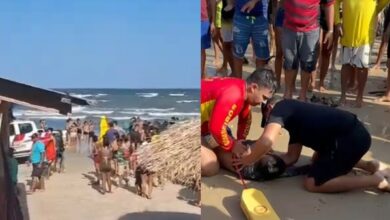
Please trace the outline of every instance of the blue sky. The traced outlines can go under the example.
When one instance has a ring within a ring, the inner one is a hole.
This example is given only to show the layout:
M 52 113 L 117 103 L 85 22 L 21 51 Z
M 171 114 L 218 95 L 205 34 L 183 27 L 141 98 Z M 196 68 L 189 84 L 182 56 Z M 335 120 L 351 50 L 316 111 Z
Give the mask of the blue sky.
M 200 2 L 193 0 L 65 0 L 60 1 L 46 0 L 1 0 L 0 5 L 0 76 L 17 81 L 47 88 L 199 88 L 200 82 L 200 43 L 199 32 Z

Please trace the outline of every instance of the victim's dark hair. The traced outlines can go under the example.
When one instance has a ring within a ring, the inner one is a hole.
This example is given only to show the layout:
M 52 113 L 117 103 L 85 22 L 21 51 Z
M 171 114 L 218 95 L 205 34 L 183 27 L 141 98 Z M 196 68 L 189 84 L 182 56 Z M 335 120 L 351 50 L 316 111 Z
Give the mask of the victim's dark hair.
M 274 93 L 276 91 L 277 87 L 277 81 L 274 72 L 270 69 L 265 68 L 261 68 L 256 70 L 246 79 L 246 82 L 249 84 L 254 83 L 258 85 L 258 87 L 261 87 L 269 89 Z

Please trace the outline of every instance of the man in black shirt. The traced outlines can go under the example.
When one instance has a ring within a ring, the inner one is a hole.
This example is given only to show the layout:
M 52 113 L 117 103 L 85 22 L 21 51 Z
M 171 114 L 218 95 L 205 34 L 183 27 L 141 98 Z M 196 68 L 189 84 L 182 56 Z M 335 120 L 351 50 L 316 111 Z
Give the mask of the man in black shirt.
M 390 175 L 389 169 L 379 171 L 379 163 L 376 161 L 365 161 L 361 160 L 362 156 L 368 151 L 371 143 L 371 137 L 367 130 L 354 114 L 341 110 L 325 106 L 307 103 L 294 100 L 284 100 L 275 104 L 270 102 L 263 110 L 263 116 L 266 120 L 263 134 L 251 149 L 251 154 L 235 160 L 233 160 L 233 164 L 246 166 L 252 164 L 257 161 L 270 150 L 281 129 L 284 128 L 288 131 L 290 136 L 288 152 L 280 156 L 288 166 L 293 164 L 298 160 L 303 146 L 309 147 L 315 151 L 313 158 L 313 163 L 307 177 L 305 178 L 304 185 L 307 190 L 311 192 L 338 192 L 351 190 L 359 188 L 375 186 L 382 190 L 390 191 L 390 185 L 387 179 Z M 367 176 L 347 176 L 354 166 L 366 170 L 373 175 Z

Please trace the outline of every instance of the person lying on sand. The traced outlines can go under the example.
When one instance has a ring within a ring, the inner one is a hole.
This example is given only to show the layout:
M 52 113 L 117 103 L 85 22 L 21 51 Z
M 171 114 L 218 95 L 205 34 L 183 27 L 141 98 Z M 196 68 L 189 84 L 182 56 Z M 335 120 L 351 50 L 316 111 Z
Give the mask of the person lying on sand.
M 217 174 L 219 170 L 219 163 L 217 157 L 232 152 L 239 155 L 245 153 L 247 148 L 242 143 L 235 140 L 227 133 L 227 124 L 238 116 L 238 124 L 237 135 L 238 139 L 245 139 L 249 131 L 251 123 L 251 106 L 255 106 L 271 98 L 276 89 L 276 79 L 272 70 L 266 69 L 257 69 L 245 80 L 233 78 L 215 78 L 202 80 L 201 85 L 201 134 L 202 138 L 201 155 L 201 176 L 212 176 Z
M 369 162 L 361 160 L 364 154 L 369 150 L 371 143 L 371 137 L 369 133 L 362 123 L 357 118 L 357 116 L 349 112 L 321 105 L 311 104 L 302 102 L 295 100 L 285 100 L 278 102 L 271 100 L 263 109 L 263 118 L 265 126 L 263 133 L 251 149 L 250 154 L 245 155 L 241 158 L 233 159 L 233 165 L 238 166 L 242 169 L 258 160 L 269 151 L 283 127 L 289 132 L 290 137 L 288 149 L 287 153 L 281 156 L 287 165 L 292 165 L 297 161 L 301 153 L 303 145 L 316 151 L 311 168 L 307 176 L 304 180 L 304 185 L 305 189 L 311 192 L 327 193 L 348 191 L 360 188 L 372 187 L 376 187 L 381 190 L 390 191 L 390 168 L 379 170 L 379 164 L 373 161 Z M 355 166 L 371 173 L 369 176 L 346 176 Z

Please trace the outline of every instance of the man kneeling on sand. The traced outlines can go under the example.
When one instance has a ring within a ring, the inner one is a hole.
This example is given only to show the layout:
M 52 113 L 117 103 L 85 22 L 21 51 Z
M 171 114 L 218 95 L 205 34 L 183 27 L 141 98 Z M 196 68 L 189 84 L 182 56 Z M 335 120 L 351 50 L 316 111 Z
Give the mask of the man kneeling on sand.
M 303 146 L 309 147 L 315 151 L 310 170 L 304 181 L 304 185 L 305 189 L 311 192 L 327 193 L 347 191 L 367 187 L 376 187 L 381 190 L 390 191 L 390 168 L 379 170 L 379 162 L 375 161 L 366 161 L 360 160 L 369 149 L 371 144 L 371 137 L 361 121 L 357 120 L 357 116 L 349 112 L 321 105 L 312 104 L 301 102 L 294 100 L 284 100 L 276 103 L 271 100 L 265 107 L 263 113 L 263 118 L 265 126 L 262 136 L 257 140 L 251 150 L 250 154 L 245 155 L 241 158 L 233 159 L 233 165 L 243 168 L 257 161 L 270 150 L 282 128 L 284 128 L 288 131 L 290 136 L 288 152 L 280 156 L 287 166 L 294 164 L 299 158 Z M 368 176 L 351 176 L 347 175 L 354 167 L 362 169 L 372 174 Z
M 202 80 L 201 85 L 201 133 L 202 137 L 201 156 L 201 172 L 202 176 L 212 176 L 217 174 L 219 170 L 219 163 L 216 156 L 221 157 L 225 155 L 231 155 L 232 152 L 237 155 L 241 155 L 247 153 L 247 147 L 240 142 L 235 140 L 228 133 L 228 123 L 238 116 L 237 139 L 245 139 L 249 131 L 251 123 L 251 106 L 255 106 L 260 104 L 270 98 L 271 98 L 276 89 L 276 79 L 272 70 L 266 69 L 260 69 L 255 71 L 245 80 L 234 78 L 215 78 Z

